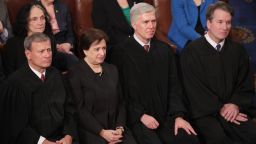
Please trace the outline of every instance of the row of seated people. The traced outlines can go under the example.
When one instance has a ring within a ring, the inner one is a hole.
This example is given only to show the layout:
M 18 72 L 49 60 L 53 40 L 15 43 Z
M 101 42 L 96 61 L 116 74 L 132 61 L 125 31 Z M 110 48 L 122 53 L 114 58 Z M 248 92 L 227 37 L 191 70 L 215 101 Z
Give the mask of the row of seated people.
M 15 71 L 18 68 L 23 65 L 25 60 L 25 56 L 23 52 L 23 49 L 19 47 L 23 42 L 26 36 L 35 32 L 43 32 L 48 34 L 53 38 L 52 43 L 54 55 L 53 65 L 59 69 L 59 70 L 64 71 L 72 64 L 77 61 L 76 58 L 70 50 L 75 44 L 75 37 L 73 33 L 73 28 L 71 23 L 71 17 L 68 10 L 66 6 L 58 0 L 34 0 L 42 6 L 38 6 L 39 10 L 41 8 L 45 18 L 46 19 L 41 20 L 33 19 L 35 20 L 30 19 L 35 16 L 34 11 L 30 12 L 32 5 L 27 5 L 22 7 L 18 12 L 13 21 L 14 29 L 14 34 L 15 36 L 9 39 L 6 44 L 3 53 L 2 53 L 5 75 L 8 75 Z M 95 26 L 99 26 L 99 19 L 104 18 L 104 11 L 99 11 L 100 8 L 97 8 L 103 4 L 93 0 L 93 11 L 94 19 Z M 128 25 L 129 33 L 120 34 L 126 36 L 132 34 L 132 28 Z M 113 26 L 110 22 L 108 28 Z M 123 31 L 126 27 L 121 29 L 119 33 Z M 11 2 L 7 2 L 7 6 L 9 6 Z M 30 3 L 31 1 L 22 2 L 25 3 Z M 130 8 L 135 2 L 130 4 Z M 126 37 L 122 36 L 120 37 L 123 39 Z M 106 23 L 103 19 L 102 23 Z M 116 26 L 119 23 L 115 23 Z M 15 15 L 14 13 L 10 15 Z M 101 28 L 105 30 L 102 26 Z M 100 15 L 97 15 L 98 12 Z M 9 33 L 11 34 L 11 30 Z M 115 31 L 116 33 L 119 31 Z M 6 7 L 5 12 L 6 14 Z
M 131 8 L 130 13 L 131 26 L 134 30 L 133 35 L 114 47 L 110 56 L 110 64 L 105 62 L 108 37 L 103 31 L 96 29 L 90 29 L 81 35 L 78 48 L 81 58 L 79 62 L 70 67 L 68 73 L 62 76 L 51 64 L 53 54 L 50 37 L 40 32 L 36 32 L 26 37 L 24 41 L 25 55 L 28 63 L 10 76 L 0 88 L 0 99 L 1 113 L 4 117 L 0 128 L 5 132 L 0 139 L 5 143 L 29 144 L 40 143 L 72 144 L 72 139 L 76 141 L 76 130 L 77 130 L 79 143 L 84 144 L 124 143 L 131 144 L 197 144 L 201 141 L 207 144 L 256 144 L 256 126 L 252 123 L 251 102 L 254 94 L 252 86 L 249 68 L 249 58 L 243 47 L 227 38 L 231 28 L 231 21 L 233 13 L 232 8 L 224 2 L 218 2 L 208 7 L 206 17 L 208 32 L 203 36 L 187 44 L 180 57 L 181 73 L 181 83 L 177 71 L 175 55 L 169 45 L 155 38 L 156 26 L 156 10 L 152 5 L 145 3 L 138 3 Z M 184 84 L 184 94 L 182 91 L 181 84 Z
M 49 24 L 46 18 L 46 24 L 44 32 L 48 33 L 52 33 L 55 40 L 54 45 L 56 45 L 56 50 L 54 58 L 54 65 L 60 70 L 64 71 L 77 60 L 70 50 L 75 44 L 75 39 L 71 22 L 71 18 L 67 8 L 58 0 L 34 0 L 40 2 L 46 10 L 49 17 Z M 92 18 L 87 22 L 93 21 L 94 27 L 101 29 L 107 33 L 110 38 L 109 47 L 110 51 L 116 44 L 132 34 L 133 30 L 129 21 L 129 8 L 135 3 L 142 2 L 139 0 L 119 0 L 103 1 L 95 0 L 91 2 L 92 4 Z M 169 39 L 177 46 L 177 50 L 180 51 L 185 44 L 194 39 L 202 35 L 205 31 L 206 24 L 205 19 L 205 12 L 208 5 L 215 2 L 215 0 L 207 0 L 201 4 L 201 0 L 197 0 L 185 2 L 184 3 L 176 0 L 172 0 L 172 4 L 165 3 L 168 5 L 172 5 L 173 7 L 174 19 L 169 32 Z M 5 70 L 7 75 L 11 73 L 24 63 L 25 58 L 21 51 L 17 47 L 18 43 L 12 43 L 18 40 L 21 44 L 27 34 L 26 28 L 28 23 L 24 20 L 24 14 L 26 10 L 23 9 L 18 15 L 15 22 L 15 31 L 16 38 L 14 38 L 7 43 L 6 47 L 13 47 L 11 48 L 7 48 L 4 56 L 5 62 L 4 60 Z M 166 34 L 161 33 L 162 30 L 158 30 L 156 36 L 162 40 L 172 45 L 167 38 Z M 167 25 L 171 21 L 164 15 Z M 167 27 L 160 23 L 160 28 Z M 187 16 L 192 13 L 195 16 Z M 73 5 L 68 7 L 72 10 Z M 158 13 L 163 14 L 159 9 Z M 200 12 L 200 16 L 196 15 Z M 111 51 L 107 52 L 111 55 Z M 72 17 L 74 20 L 74 13 Z M 77 36 L 81 30 L 78 31 Z M 149 1 L 147 2 L 151 3 L 153 2 Z M 160 2 L 156 4 L 158 6 Z M 48 28 L 50 24 L 51 28 Z M 28 1 L 23 3 L 30 2 Z M 52 31 L 48 30 L 52 29 Z M 64 2 L 67 3 L 71 2 Z
M 134 1 L 130 0 L 108 1 L 89 0 L 77 1 L 71 1 L 73 2 L 62 0 L 63 1 L 55 0 L 43 0 L 43 4 L 47 11 L 50 17 L 50 22 L 54 30 L 53 31 L 56 41 L 58 51 L 70 54 L 70 49 L 74 46 L 76 41 L 72 30 L 75 30 L 75 35 L 78 39 L 82 31 L 92 26 L 92 22 L 95 27 L 103 30 L 110 36 L 109 49 L 114 45 L 132 34 L 133 30 L 129 22 L 129 13 L 129 9 L 134 3 L 141 2 L 140 0 Z M 159 26 L 156 33 L 156 37 L 169 44 L 174 48 L 175 47 L 172 43 L 176 45 L 178 52 L 183 48 L 186 43 L 199 37 L 205 30 L 205 11 L 207 6 L 211 3 L 216 2 L 213 0 L 209 0 L 201 2 L 201 0 L 187 1 L 181 2 L 176 0 L 172 1 L 161 0 L 153 2 L 149 0 L 144 0 L 149 3 L 154 3 L 158 10 L 158 22 Z M 12 23 L 14 23 L 17 12 L 18 9 L 26 3 L 32 2 L 31 0 L 21 1 L 9 0 L 7 3 L 10 13 Z M 72 55 L 68 55 L 58 52 L 56 58 L 59 64 L 59 69 L 63 70 L 67 69 L 65 65 L 70 65 L 76 60 Z M 9 73 L 16 69 L 15 67 L 20 64 L 19 59 L 17 63 L 7 67 L 7 73 Z M 71 13 L 71 18 L 66 7 L 61 2 L 67 3 Z M 174 13 L 172 27 L 169 28 L 172 14 Z M 56 28 L 58 28 L 62 31 L 56 35 Z M 168 29 L 170 29 L 168 34 L 170 40 L 167 39 L 167 35 Z M 191 10 L 194 15 L 193 16 L 189 16 Z M 169 11 L 172 5 L 172 9 L 173 12 Z M 73 27 L 71 23 L 71 19 L 73 20 Z M 7 58 L 12 59 L 8 54 Z M 67 61 L 64 57 L 69 57 Z M 15 60 L 11 60 L 13 64 Z M 57 19 L 57 25 L 55 24 Z M 107 53 L 111 54 L 111 51 Z M 83 19 L 80 18 L 82 15 Z M 20 33 L 19 31 L 15 33 Z M 55 27 L 59 25 L 59 27 Z

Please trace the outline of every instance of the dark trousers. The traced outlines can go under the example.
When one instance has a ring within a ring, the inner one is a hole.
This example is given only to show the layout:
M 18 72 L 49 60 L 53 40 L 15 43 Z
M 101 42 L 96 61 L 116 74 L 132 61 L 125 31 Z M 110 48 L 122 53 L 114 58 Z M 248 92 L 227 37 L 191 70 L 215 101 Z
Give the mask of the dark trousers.
M 256 144 L 256 127 L 252 120 L 248 120 L 247 122 L 243 122 L 239 125 L 232 123 L 228 122 L 223 118 L 220 116 L 208 116 L 201 118 L 197 119 L 193 122 L 199 134 L 199 138 L 200 136 L 206 144 Z
M 188 135 L 183 129 L 179 129 L 178 134 L 176 137 L 174 134 L 174 130 L 172 124 L 160 124 L 160 126 L 158 129 L 154 130 L 149 129 L 146 127 L 141 123 L 137 123 L 132 126 L 132 130 L 135 138 L 139 144 L 199 144 L 199 142 L 196 136 L 194 135 Z

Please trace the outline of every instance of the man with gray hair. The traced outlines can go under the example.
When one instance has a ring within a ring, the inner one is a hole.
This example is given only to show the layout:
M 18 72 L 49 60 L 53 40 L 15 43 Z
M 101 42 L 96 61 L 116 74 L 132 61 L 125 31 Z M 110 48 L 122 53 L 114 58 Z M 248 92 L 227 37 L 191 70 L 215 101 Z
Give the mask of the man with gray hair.
M 120 73 L 120 79 L 122 86 L 124 95 L 127 101 L 128 117 L 128 123 L 133 132 L 135 137 L 140 144 L 197 144 L 198 142 L 195 131 L 186 119 L 188 116 L 184 104 L 181 87 L 180 86 L 176 68 L 175 56 L 170 47 L 166 44 L 154 38 L 157 23 L 156 22 L 156 14 L 155 9 L 152 5 L 145 3 L 139 3 L 132 6 L 130 13 L 132 26 L 134 30 L 134 35 L 126 40 L 118 46 L 113 49 L 113 53 L 110 61 L 117 65 Z
M 75 122 L 73 116 L 74 110 L 72 100 L 69 96 L 65 88 L 65 84 L 59 72 L 55 68 L 51 67 L 52 56 L 51 43 L 49 37 L 42 33 L 36 33 L 26 37 L 24 42 L 25 52 L 28 64 L 13 73 L 3 84 L 0 88 L 0 115 L 2 116 L 2 120 L 0 129 L 5 132 L 1 136 L 2 143 L 11 144 L 71 144 L 75 131 Z

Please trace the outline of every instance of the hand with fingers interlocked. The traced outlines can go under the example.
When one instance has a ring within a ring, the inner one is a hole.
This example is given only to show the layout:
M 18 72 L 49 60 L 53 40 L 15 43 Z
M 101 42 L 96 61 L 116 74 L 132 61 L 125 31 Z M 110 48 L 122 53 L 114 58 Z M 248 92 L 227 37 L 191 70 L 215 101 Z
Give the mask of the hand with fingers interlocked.
M 121 138 L 123 137 L 122 134 L 121 135 L 118 131 L 114 130 L 107 130 L 103 129 L 102 131 L 101 129 L 100 136 L 102 137 L 110 144 L 114 144 L 122 142 Z

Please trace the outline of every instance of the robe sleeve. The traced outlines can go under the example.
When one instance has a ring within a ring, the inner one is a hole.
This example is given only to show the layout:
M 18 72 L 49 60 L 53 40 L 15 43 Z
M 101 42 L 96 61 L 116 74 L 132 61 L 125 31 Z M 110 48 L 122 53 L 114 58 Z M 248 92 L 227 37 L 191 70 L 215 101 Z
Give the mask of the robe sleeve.
M 140 100 L 136 100 L 139 98 L 138 93 L 138 83 L 135 81 L 127 77 L 129 76 L 131 72 L 127 71 L 130 69 L 125 69 L 124 66 L 127 66 L 124 59 L 126 58 L 124 51 L 122 49 L 121 45 L 120 45 L 116 47 L 114 47 L 110 60 L 111 63 L 117 66 L 119 73 L 120 82 L 122 87 L 124 99 L 125 99 L 127 106 L 127 110 L 129 122 L 132 124 L 137 122 L 140 121 L 141 116 L 146 113 L 146 111 L 144 107 L 140 104 L 137 102 Z
M 80 126 L 92 133 L 99 135 L 100 131 L 104 128 L 101 125 L 94 116 L 90 113 L 86 107 L 83 93 L 81 81 L 80 81 L 78 76 L 74 75 L 76 74 L 71 72 L 73 71 L 70 71 L 69 76 L 69 82 L 71 87 L 71 91 L 74 97 L 75 102 L 77 106 L 78 122 Z
M 36 144 L 39 139 L 40 135 L 29 124 L 29 117 L 31 108 L 30 107 L 30 95 L 15 83 L 7 81 L 6 83 L 2 85 L 0 90 L 1 100 L 1 113 L 3 120 L 1 124 L 1 131 L 4 131 L 4 138 L 3 143 L 18 144 Z
M 250 62 L 249 57 L 246 53 L 245 49 L 242 49 L 242 52 L 240 52 L 240 60 L 237 79 L 235 86 L 235 89 L 233 94 L 230 99 L 230 103 L 233 103 L 239 106 L 241 110 L 242 109 L 247 109 L 252 106 L 252 100 L 254 93 L 253 83 L 252 78 L 252 72 L 250 69 Z
M 121 86 L 119 82 L 119 81 L 118 79 L 117 90 L 119 98 L 118 107 L 118 114 L 117 118 L 116 127 L 121 126 L 125 127 L 123 126 L 125 126 L 126 116 L 125 101 L 123 97 Z
M 75 104 L 73 99 L 71 95 L 72 95 L 71 93 L 70 86 L 68 84 L 70 83 L 68 83 L 66 75 L 63 77 L 64 83 L 64 85 L 67 93 L 66 95 L 64 107 L 64 126 L 63 133 L 64 135 L 68 135 L 72 136 L 73 139 L 76 139 L 77 133 L 76 128 L 75 111 Z
M 185 103 L 185 99 L 183 94 L 181 85 L 177 71 L 178 67 L 176 65 L 176 59 L 175 55 L 171 52 L 169 52 L 169 65 L 168 72 L 169 70 L 168 79 L 169 83 L 168 88 L 169 92 L 169 112 L 170 116 L 174 118 L 178 117 L 182 117 L 184 118 L 187 112 L 186 108 L 184 104 Z

